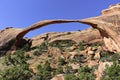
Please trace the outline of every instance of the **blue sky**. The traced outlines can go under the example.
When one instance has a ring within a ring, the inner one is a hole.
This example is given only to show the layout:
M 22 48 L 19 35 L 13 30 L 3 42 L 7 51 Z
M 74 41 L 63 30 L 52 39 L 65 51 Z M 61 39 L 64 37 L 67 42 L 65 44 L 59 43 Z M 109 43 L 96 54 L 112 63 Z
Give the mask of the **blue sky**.
M 101 10 L 105 9 L 106 8 L 111 4 L 115 4 L 120 2 L 119 0 L 0 0 L 0 30 L 5 29 L 3 28 L 7 27 L 24 28 L 31 25 L 32 24 L 39 21 L 50 19 L 81 19 L 96 16 L 100 15 Z M 34 36 L 48 32 L 57 32 L 72 31 L 76 31 L 81 29 L 82 30 L 88 28 L 89 26 L 83 24 L 75 23 L 67 23 L 63 24 L 60 24 L 50 25 L 31 32 L 26 35 L 27 37 L 31 37 Z

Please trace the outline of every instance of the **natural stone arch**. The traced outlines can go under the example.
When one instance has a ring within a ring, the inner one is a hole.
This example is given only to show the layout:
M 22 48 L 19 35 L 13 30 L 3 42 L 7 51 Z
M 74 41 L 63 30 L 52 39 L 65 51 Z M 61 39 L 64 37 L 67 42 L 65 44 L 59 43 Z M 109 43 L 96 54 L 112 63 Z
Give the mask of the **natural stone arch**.
M 15 45 L 17 46 L 20 42 L 23 37 L 29 32 L 31 31 L 42 27 L 45 26 L 52 24 L 66 23 L 76 22 L 80 22 L 77 20 L 43 20 L 45 21 L 41 21 L 34 24 L 26 28 L 16 36 L 16 40 Z
M 28 27 L 24 29 L 11 29 L 11 33 L 10 31 L 9 35 L 3 37 L 4 33 L 4 31 L 1 31 L 0 33 L 0 37 L 2 37 L 0 40 L 0 51 L 7 43 L 11 42 L 12 39 L 13 41 L 13 45 L 9 45 L 12 46 L 12 49 L 16 49 L 17 45 L 19 45 L 21 41 L 22 40 L 24 35 L 25 35 L 29 32 L 36 29 L 40 28 L 44 26 L 52 24 L 65 23 L 75 22 L 82 23 L 90 25 L 94 28 L 100 33 L 96 33 L 101 36 L 103 41 L 104 41 L 105 45 L 109 51 L 116 51 L 120 52 L 120 6 L 119 4 L 115 4 L 117 5 L 111 6 L 107 9 L 103 10 L 101 15 L 97 17 L 95 17 L 79 20 L 46 20 L 36 23 L 31 26 Z M 8 33 L 10 29 L 9 28 L 7 33 L 7 30 L 5 33 L 8 34 Z M 93 34 L 89 33 L 89 35 L 93 35 L 94 36 Z M 94 39 L 100 38 L 98 37 Z M 88 34 L 85 35 L 88 36 Z M 13 37 L 8 37 L 11 36 Z M 88 38 L 90 38 L 89 36 Z

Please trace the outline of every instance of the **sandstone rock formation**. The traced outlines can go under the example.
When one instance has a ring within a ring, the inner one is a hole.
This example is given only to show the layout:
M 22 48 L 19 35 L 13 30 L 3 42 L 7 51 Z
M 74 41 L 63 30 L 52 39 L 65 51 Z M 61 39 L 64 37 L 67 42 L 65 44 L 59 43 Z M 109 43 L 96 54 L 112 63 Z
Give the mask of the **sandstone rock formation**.
M 76 20 L 46 20 L 44 21 L 43 21 L 36 23 L 31 26 L 24 29 L 9 28 L 7 28 L 1 31 L 0 34 L 0 53 L 5 53 L 9 50 L 12 51 L 10 50 L 15 50 L 19 45 L 22 41 L 25 34 L 26 34 L 30 31 L 35 30 L 33 29 L 38 29 L 39 28 L 50 24 L 61 23 L 75 22 L 79 22 Z
M 6 52 L 12 48 L 12 49 L 16 49 L 17 46 L 22 42 L 23 38 L 27 33 L 31 31 L 42 27 L 50 24 L 63 23 L 73 22 L 77 22 L 86 24 L 90 25 L 94 28 L 96 28 L 92 30 L 92 32 L 88 30 L 83 36 L 81 32 L 80 34 L 77 38 L 77 40 L 80 36 L 82 39 L 83 40 L 87 40 L 89 42 L 93 40 L 95 41 L 96 40 L 100 39 L 104 41 L 105 45 L 109 51 L 116 51 L 120 52 L 120 42 L 119 44 L 120 40 L 120 4 L 116 4 L 111 6 L 107 9 L 103 10 L 101 15 L 96 17 L 89 18 L 80 20 L 47 20 L 36 23 L 31 26 L 28 27 L 24 29 L 9 28 L 9 29 L 2 30 L 0 33 L 0 52 L 3 53 L 1 52 Z M 71 38 L 69 35 L 69 40 L 73 37 L 75 41 L 75 37 L 72 36 Z
M 53 78 L 50 80 L 64 80 L 64 74 L 61 74 L 57 75 Z
M 62 23 L 77 22 L 79 22 L 79 20 L 46 20 L 44 21 L 43 21 L 36 23 L 31 26 L 24 29 L 20 29 L 12 28 L 6 29 L 1 31 L 0 34 L 1 39 L 0 40 L 0 51 L 1 53 L 5 53 L 9 51 L 8 50 L 11 52 L 12 50 L 16 50 L 16 49 L 19 45 L 20 44 L 22 43 L 23 39 L 23 38 L 25 35 L 26 34 L 31 31 L 47 25 L 49 24 Z M 66 39 L 70 40 L 69 39 L 71 40 L 72 38 L 74 42 L 76 39 L 80 40 L 84 40 L 88 42 L 95 42 L 101 40 L 101 37 L 98 31 L 99 30 L 93 30 L 89 29 L 91 30 L 83 31 L 80 33 L 76 33 L 73 35 L 68 36 L 68 39 L 67 37 L 65 38 L 61 37 L 66 40 Z M 50 42 L 55 41 L 54 39 L 52 40 L 50 40 Z M 74 35 L 78 34 L 77 36 L 73 37 Z M 90 35 L 89 33 L 91 33 L 89 32 L 94 33 Z M 6 36 L 2 37 L 4 36 L 2 35 L 8 35 Z M 60 38 L 59 39 L 57 38 L 56 40 L 59 40 Z M 52 37 L 58 36 L 56 35 Z M 63 32 L 61 35 L 64 34 Z M 58 35 L 60 35 L 59 33 Z M 76 42 L 78 42 L 77 40 Z M 78 38 L 79 37 L 81 38 Z M 9 46 L 6 46 L 7 45 Z
M 97 17 L 94 17 L 86 19 L 80 20 L 80 22 L 84 22 L 83 23 L 91 25 L 92 27 L 97 29 L 97 31 L 98 29 L 103 39 L 105 44 L 109 51 L 116 51 L 120 52 L 120 4 L 117 4 L 115 5 L 110 6 L 108 9 L 103 10 L 101 15 Z
M 6 53 L 11 47 L 15 42 L 16 41 L 16 37 L 18 34 L 19 33 L 23 30 L 22 29 L 14 28 L 7 28 L 3 30 L 0 32 L 0 53 Z
M 79 42 L 84 40 L 85 42 L 90 43 L 99 42 L 100 41 L 101 43 L 102 39 L 100 35 L 98 30 L 96 29 L 90 28 L 82 31 L 69 32 L 71 33 L 69 35 L 68 32 L 55 32 L 47 33 L 40 35 L 36 36 L 32 38 L 33 42 L 32 47 L 40 45 L 43 41 L 44 43 L 44 37 L 45 39 L 48 34 L 48 39 L 47 40 L 49 43 L 62 40 L 69 40 L 73 41 L 77 43 L 79 43 Z

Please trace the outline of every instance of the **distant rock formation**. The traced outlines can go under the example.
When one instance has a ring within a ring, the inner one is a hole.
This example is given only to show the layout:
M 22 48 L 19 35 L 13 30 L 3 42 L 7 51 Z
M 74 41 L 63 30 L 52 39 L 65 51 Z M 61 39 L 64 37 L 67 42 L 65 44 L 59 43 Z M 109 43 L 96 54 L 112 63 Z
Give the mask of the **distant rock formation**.
M 97 31 L 98 29 L 104 41 L 105 45 L 108 49 L 110 51 L 116 51 L 120 52 L 120 4 L 115 4 L 117 5 L 112 5 L 108 7 L 110 8 L 103 10 L 101 15 L 97 17 L 94 17 L 86 19 L 80 20 L 80 22 L 84 22 L 83 23 L 91 25 L 92 27 L 97 29 Z
M 86 24 L 90 25 L 94 28 L 96 28 L 91 30 L 93 31 L 87 30 L 83 35 L 82 32 L 80 34 L 76 34 L 79 35 L 77 39 L 82 40 L 87 40 L 85 41 L 90 42 L 94 40 L 95 41 L 99 40 L 100 41 L 104 41 L 105 45 L 109 51 L 116 51 L 120 52 L 120 4 L 116 4 L 111 6 L 107 9 L 103 10 L 100 16 L 90 18 L 79 20 L 46 20 L 36 23 L 31 26 L 24 28 L 26 29 L 9 28 L 5 29 L 0 32 L 0 52 L 2 53 L 6 53 L 7 51 L 14 50 L 17 48 L 23 39 L 23 38 L 27 33 L 31 31 L 42 27 L 50 24 L 67 23 L 73 22 L 77 22 Z M 69 36 L 69 40 L 70 39 L 76 40 L 77 35 L 76 37 L 74 36 Z M 80 38 L 82 39 L 79 39 Z

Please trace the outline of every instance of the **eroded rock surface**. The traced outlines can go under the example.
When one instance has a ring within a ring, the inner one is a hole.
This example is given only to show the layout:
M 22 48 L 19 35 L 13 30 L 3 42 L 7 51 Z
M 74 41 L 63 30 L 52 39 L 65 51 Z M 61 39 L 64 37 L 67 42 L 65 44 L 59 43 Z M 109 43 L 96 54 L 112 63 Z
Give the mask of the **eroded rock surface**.
M 82 22 L 86 24 L 89 24 L 90 25 L 98 30 L 99 30 L 100 33 L 105 43 L 105 44 L 109 51 L 116 51 L 120 52 L 120 4 L 118 4 L 110 6 L 108 9 L 103 10 L 101 15 L 97 17 L 95 17 L 84 19 L 79 21 Z
M 29 32 L 31 31 L 39 28 L 50 24 L 62 23 L 77 22 L 79 21 L 77 20 L 43 20 L 45 21 L 41 21 L 32 25 L 32 26 L 27 27 L 23 29 L 9 28 L 7 28 L 1 31 L 0 34 L 0 51 L 1 53 L 5 53 L 9 51 L 10 53 L 12 50 L 16 50 L 19 45 L 19 43 L 20 45 L 22 41 L 24 36 Z
M 0 32 L 0 53 L 6 53 L 11 47 L 15 42 L 16 40 L 16 36 L 19 35 L 17 34 L 23 30 L 24 29 L 12 28 L 7 28 L 1 31 Z
M 84 41 L 88 43 L 101 42 L 102 41 L 102 37 L 100 35 L 99 31 L 96 29 L 90 28 L 82 31 L 68 32 L 55 32 L 47 33 L 33 37 L 32 39 L 33 41 L 33 45 L 32 43 L 33 48 L 35 46 L 41 45 L 40 44 L 45 41 L 45 39 L 47 36 L 48 35 L 47 41 L 49 42 L 47 43 L 56 42 L 54 41 L 68 40 L 75 41 L 73 42 L 79 43 L 80 41 Z

